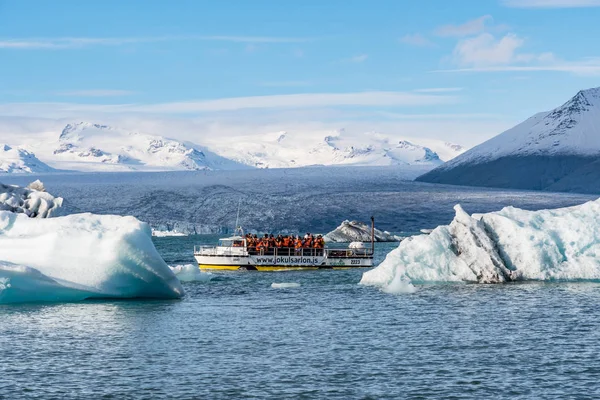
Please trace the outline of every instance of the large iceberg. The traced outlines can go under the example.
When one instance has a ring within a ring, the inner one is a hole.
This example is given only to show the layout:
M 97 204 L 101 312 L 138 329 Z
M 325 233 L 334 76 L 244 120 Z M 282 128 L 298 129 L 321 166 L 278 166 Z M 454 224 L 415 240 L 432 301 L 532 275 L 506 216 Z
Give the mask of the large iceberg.
M 334 230 L 326 234 L 324 238 L 326 242 L 371 242 L 371 226 L 361 222 L 345 220 Z M 386 231 L 382 231 L 378 229 L 374 229 L 374 240 L 378 242 L 393 242 L 402 240 L 402 238 Z
M 384 289 L 399 282 L 417 283 L 434 282 L 454 282 L 499 283 L 518 280 L 600 280 L 600 199 L 577 206 L 551 210 L 527 211 L 512 207 L 506 207 L 501 211 L 469 216 L 459 205 L 455 206 L 456 215 L 450 225 L 437 227 L 430 234 L 411 237 L 401 242 L 398 248 L 388 254 L 386 258 L 378 267 L 363 274 L 361 284 L 380 286 Z
M 151 231 L 149 226 L 135 218 L 110 215 L 78 214 L 46 219 L 30 218 L 26 214 L 0 211 L 0 303 L 36 301 L 73 301 L 91 298 L 180 298 L 184 292 L 179 280 L 159 255 L 151 240 Z

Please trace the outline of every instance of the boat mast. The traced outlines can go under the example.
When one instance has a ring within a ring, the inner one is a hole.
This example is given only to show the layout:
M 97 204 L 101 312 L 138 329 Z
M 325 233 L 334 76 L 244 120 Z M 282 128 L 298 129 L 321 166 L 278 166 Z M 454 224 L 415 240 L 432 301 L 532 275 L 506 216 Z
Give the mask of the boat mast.
M 239 229 L 241 232 L 241 228 L 239 225 L 239 217 L 240 213 L 241 203 L 242 198 L 240 197 L 239 199 L 237 213 L 235 225 L 234 229 L 234 233 L 238 231 Z M 242 235 L 243 237 L 243 234 Z
M 375 217 L 371 216 L 371 254 L 374 254 L 374 249 L 375 235 L 374 218 Z

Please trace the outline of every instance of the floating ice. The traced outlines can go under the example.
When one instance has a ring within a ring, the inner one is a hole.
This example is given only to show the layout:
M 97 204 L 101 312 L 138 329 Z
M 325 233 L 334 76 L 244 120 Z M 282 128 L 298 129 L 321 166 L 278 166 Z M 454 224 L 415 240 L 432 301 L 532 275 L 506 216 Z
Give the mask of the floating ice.
M 179 237 L 188 236 L 188 234 L 182 232 L 176 231 L 168 231 L 154 230 L 153 228 L 152 232 L 152 236 L 157 237 Z
M 57 301 L 71 301 L 89 298 L 177 298 L 183 295 L 181 284 L 157 252 L 151 240 L 151 232 L 149 226 L 133 217 L 125 217 L 108 215 L 76 214 L 62 217 L 43 219 L 28 218 L 25 214 L 0 211 L 0 279 L 2 283 L 0 291 L 0 302 Z
M 600 199 L 577 206 L 552 210 L 528 211 L 507 207 L 498 212 L 469 216 L 459 205 L 455 206 L 456 216 L 450 225 L 437 227 L 428 235 L 414 236 L 403 241 L 378 267 L 363 274 L 361 284 L 385 287 L 398 279 L 415 283 L 430 282 L 461 282 L 498 283 L 517 280 L 600 280 Z
M 324 236 L 325 241 L 330 242 L 371 242 L 371 226 L 361 222 L 345 220 L 342 224 L 335 229 Z M 390 232 L 375 229 L 375 241 L 380 242 L 390 242 L 403 240 L 402 238 L 389 233 Z
M 297 288 L 301 286 L 299 283 L 290 282 L 288 283 L 283 282 L 285 283 L 273 283 L 271 284 L 271 288 L 278 289 Z
M 0 210 L 9 211 L 17 213 L 22 213 L 30 217 L 44 218 L 57 215 L 58 210 L 63 204 L 63 199 L 59 197 L 55 197 L 45 191 L 44 185 L 41 181 L 37 180 L 25 188 L 14 185 L 5 185 L 0 183 Z
M 393 294 L 408 294 L 416 292 L 416 287 L 413 285 L 399 274 L 396 274 L 392 280 L 388 284 L 383 286 L 381 290 L 386 293 Z
M 213 279 L 214 275 L 209 273 L 201 272 L 198 265 L 190 264 L 180 265 L 173 267 L 169 266 L 170 269 L 181 282 L 191 282 L 195 281 L 202 282 L 207 282 Z

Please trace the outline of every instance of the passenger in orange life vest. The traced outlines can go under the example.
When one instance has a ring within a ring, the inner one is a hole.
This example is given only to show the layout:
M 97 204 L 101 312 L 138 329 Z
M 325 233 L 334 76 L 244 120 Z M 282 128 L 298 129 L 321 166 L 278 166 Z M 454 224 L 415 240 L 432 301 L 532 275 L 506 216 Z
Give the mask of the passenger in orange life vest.
M 303 243 L 303 247 L 308 248 L 312 248 L 313 242 L 313 238 L 311 234 L 310 233 L 306 233 L 308 234 L 306 235 Z
M 313 247 L 319 249 L 325 248 L 324 247 L 324 245 L 325 243 L 323 238 L 322 235 L 318 235 L 316 239 L 314 240 Z
M 271 248 L 275 248 L 276 246 L 276 242 L 274 237 L 273 234 L 269 234 L 271 235 L 268 238 L 268 247 Z
M 287 234 L 283 239 L 282 242 L 282 247 L 287 248 L 291 247 L 291 243 L 290 238 Z
M 302 241 L 299 236 L 296 236 L 296 239 L 294 241 L 294 246 L 296 250 L 296 254 L 299 254 L 302 247 Z

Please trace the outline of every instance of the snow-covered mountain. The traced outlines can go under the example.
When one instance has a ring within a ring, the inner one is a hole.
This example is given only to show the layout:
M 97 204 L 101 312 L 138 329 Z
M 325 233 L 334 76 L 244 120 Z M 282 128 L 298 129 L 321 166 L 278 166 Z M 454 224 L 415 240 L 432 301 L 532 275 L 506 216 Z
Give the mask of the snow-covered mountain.
M 563 105 L 551 111 L 537 114 L 520 124 L 470 150 L 441 166 L 419 177 L 418 181 L 465 185 L 533 189 L 556 189 L 555 185 L 560 181 L 575 179 L 582 168 L 600 159 L 600 87 L 581 91 Z M 569 185 L 563 183 L 560 190 L 570 190 Z
M 33 154 L 23 149 L 11 147 L 5 144 L 0 144 L 0 173 L 40 173 L 53 172 L 55 170 L 40 160 Z
M 65 125 L 52 149 L 51 154 L 46 154 L 49 163 L 60 165 L 63 169 L 80 170 L 192 170 L 215 169 L 237 169 L 243 166 L 222 158 L 200 147 L 160 136 L 128 131 L 110 126 L 85 122 Z
M 426 139 L 416 139 L 382 134 L 375 132 L 368 132 L 361 135 L 349 135 L 342 129 L 334 131 L 287 132 L 283 131 L 260 135 L 248 135 L 225 138 L 210 141 L 205 144 L 221 156 L 258 168 L 282 168 L 318 165 L 353 165 L 357 166 L 410 165 L 422 165 L 437 166 L 465 151 L 460 145 L 441 141 Z
M 367 166 L 415 166 L 424 171 L 435 167 L 465 151 L 462 146 L 444 141 L 368 132 L 361 134 L 350 134 L 343 129 L 332 131 L 319 130 L 234 135 L 203 135 L 200 131 L 193 143 L 108 125 L 86 122 L 68 123 L 62 128 L 53 127 L 42 132 L 39 140 L 31 140 L 23 146 L 23 151 L 35 154 L 51 167 L 63 170 L 86 171 L 160 171 L 217 169 L 222 170 L 258 168 L 288 168 L 320 165 Z M 33 172 L 46 172 L 36 168 Z M 174 136 L 179 132 L 171 132 Z

